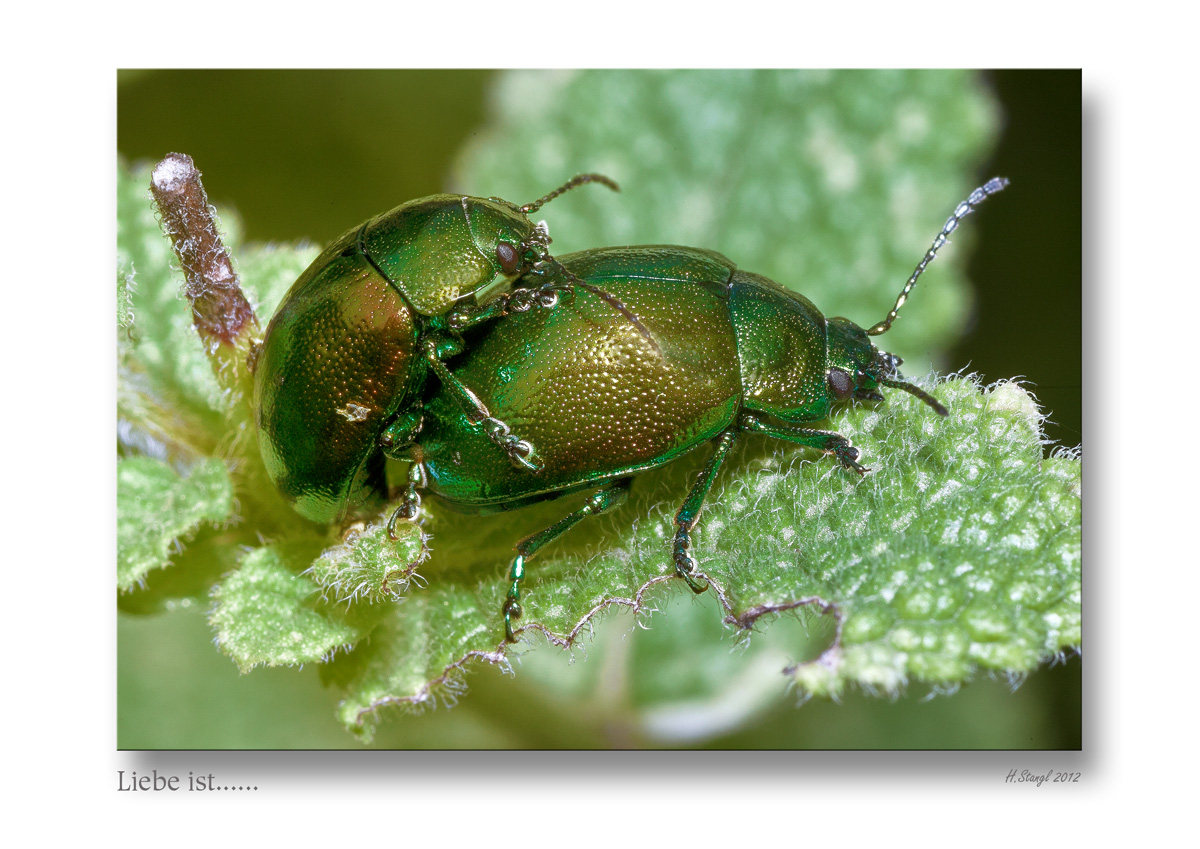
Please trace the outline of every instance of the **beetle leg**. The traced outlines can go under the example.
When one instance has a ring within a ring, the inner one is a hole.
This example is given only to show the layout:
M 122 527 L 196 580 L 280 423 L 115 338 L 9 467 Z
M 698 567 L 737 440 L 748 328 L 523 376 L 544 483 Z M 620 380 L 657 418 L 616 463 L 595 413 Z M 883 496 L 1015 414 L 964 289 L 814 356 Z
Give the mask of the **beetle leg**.
M 427 361 L 446 389 L 459 405 L 471 423 L 482 426 L 489 439 L 503 450 L 513 464 L 536 473 L 542 470 L 543 464 L 531 443 L 513 434 L 506 423 L 491 416 L 487 407 L 472 390 L 454 376 L 442 361 L 444 350 L 433 337 L 424 342 Z
M 687 498 L 676 516 L 677 531 L 675 536 L 673 554 L 677 574 L 687 582 L 692 591 L 698 594 L 707 591 L 708 583 L 696 575 L 696 564 L 689 552 L 691 543 L 690 534 L 698 521 L 705 499 L 713 484 L 717 473 L 736 441 L 739 432 L 735 427 L 720 434 L 715 440 L 715 450 L 707 465 L 700 473 Z
M 508 295 L 502 295 L 482 306 L 465 307 L 450 314 L 446 320 L 447 326 L 451 331 L 460 332 L 507 315 Z
M 400 505 L 393 512 L 387 524 L 387 532 L 390 539 L 395 542 L 399 538 L 395 531 L 395 527 L 399 519 L 404 518 L 407 522 L 415 519 L 419 513 L 422 499 L 419 490 L 427 486 L 427 479 L 424 464 L 419 462 L 412 462 L 409 468 L 409 482 Z
M 862 475 L 871 470 L 857 463 L 860 453 L 844 436 L 834 432 L 795 426 L 776 426 L 767 424 L 752 416 L 742 416 L 740 426 L 742 431 L 758 433 L 834 454 L 841 465 Z
M 455 332 L 463 332 L 479 325 L 515 313 L 526 312 L 533 308 L 552 308 L 557 306 L 563 295 L 570 291 L 570 282 L 552 279 L 539 285 L 519 287 L 508 293 L 501 294 L 482 306 L 473 306 L 465 307 L 449 315 L 446 322 L 448 328 Z
M 513 463 L 535 473 L 540 472 L 544 467 L 543 461 L 537 456 L 532 443 L 513 435 L 508 425 L 502 421 L 489 416 L 482 419 L 480 423 L 489 438 L 506 452 Z
M 505 296 L 505 314 L 526 312 L 535 307 L 540 308 L 551 308 L 556 307 L 563 293 L 570 289 L 567 285 L 552 281 L 539 287 L 519 288 Z
M 631 478 L 622 478 L 610 482 L 590 496 L 582 507 L 546 529 L 527 537 L 516 545 L 517 555 L 512 562 L 510 570 L 510 586 L 502 609 L 504 617 L 507 642 L 515 642 L 513 624 L 522 614 L 520 599 L 520 585 L 525 573 L 525 561 L 546 545 L 561 536 L 586 517 L 609 512 L 627 501 Z

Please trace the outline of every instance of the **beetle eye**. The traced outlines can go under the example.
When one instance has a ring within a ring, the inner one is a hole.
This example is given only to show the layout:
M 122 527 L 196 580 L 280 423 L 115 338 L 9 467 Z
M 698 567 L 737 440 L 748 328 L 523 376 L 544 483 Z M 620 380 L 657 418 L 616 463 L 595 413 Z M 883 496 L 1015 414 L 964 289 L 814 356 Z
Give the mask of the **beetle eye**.
M 516 248 L 509 244 L 501 242 L 497 247 L 496 252 L 497 261 L 502 270 L 506 274 L 512 274 L 517 270 L 519 263 L 519 254 Z
M 844 401 L 851 397 L 854 387 L 851 377 L 847 372 L 836 368 L 829 371 L 827 379 L 829 389 L 834 398 L 839 401 Z

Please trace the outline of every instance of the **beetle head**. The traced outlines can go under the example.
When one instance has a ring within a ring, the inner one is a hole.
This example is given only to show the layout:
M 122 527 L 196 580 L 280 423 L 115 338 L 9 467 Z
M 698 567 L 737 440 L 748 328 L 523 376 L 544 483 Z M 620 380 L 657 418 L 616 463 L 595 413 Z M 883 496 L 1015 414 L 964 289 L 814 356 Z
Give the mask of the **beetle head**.
M 550 237 L 545 221 L 534 224 L 528 216 L 545 204 L 564 193 L 587 183 L 598 182 L 616 191 L 620 188 L 610 178 L 596 174 L 580 174 L 548 194 L 531 203 L 519 206 L 501 198 L 493 197 L 487 199 L 462 197 L 462 207 L 475 249 L 492 267 L 493 278 L 499 275 L 511 281 L 534 268 L 555 260 L 549 253 Z M 482 281 L 475 291 L 485 287 L 488 281 Z
M 523 209 L 500 198 L 487 199 L 462 197 L 462 207 L 475 250 L 490 264 L 492 273 L 512 279 L 547 258 L 550 240 L 545 223 L 533 224 Z
M 946 416 L 949 412 L 936 398 L 903 378 L 898 369 L 903 362 L 900 357 L 880 349 L 871 342 L 867 331 L 845 318 L 835 317 L 827 321 L 827 381 L 831 399 L 842 402 L 851 399 L 877 401 L 884 400 L 879 387 L 899 389 L 917 397 L 941 415 Z
M 514 279 L 549 260 L 549 233 L 544 223 L 533 224 L 529 216 L 546 202 L 571 188 L 590 182 L 601 182 L 615 188 L 613 181 L 593 175 L 580 175 L 550 194 L 522 207 L 502 199 L 441 194 L 410 201 L 367 222 L 358 235 L 358 248 L 419 316 L 443 315 L 464 299 L 481 296 L 494 286 Z

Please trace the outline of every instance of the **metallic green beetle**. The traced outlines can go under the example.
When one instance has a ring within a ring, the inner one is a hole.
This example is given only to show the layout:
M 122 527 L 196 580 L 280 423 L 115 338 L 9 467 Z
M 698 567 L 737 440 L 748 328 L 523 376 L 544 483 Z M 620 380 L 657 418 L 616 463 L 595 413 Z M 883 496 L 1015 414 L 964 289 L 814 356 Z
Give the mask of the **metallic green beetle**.
M 554 308 L 511 317 L 488 328 L 454 369 L 455 378 L 472 386 L 485 404 L 535 445 L 544 466 L 535 474 L 514 467 L 463 413 L 444 388 L 424 405 L 424 424 L 415 444 L 405 446 L 399 433 L 384 433 L 388 456 L 411 461 L 410 484 L 398 515 L 414 516 L 424 489 L 460 512 L 492 513 L 582 490 L 594 490 L 584 506 L 552 526 L 519 542 L 510 573 L 510 587 L 503 608 L 507 640 L 514 640 L 513 623 L 520 615 L 520 585 L 528 557 L 586 517 L 613 509 L 626 499 L 632 476 L 671 461 L 710 441 L 716 449 L 676 516 L 675 569 L 696 593 L 707 589 L 689 553 L 690 535 L 718 471 L 741 432 L 756 432 L 833 454 L 844 467 L 862 474 L 858 451 L 840 434 L 810 426 L 827 418 L 835 404 L 853 399 L 881 401 L 880 387 L 899 389 L 918 397 L 942 416 L 948 411 L 934 398 L 899 375 L 900 358 L 877 348 L 868 338 L 888 330 L 919 276 L 964 215 L 1008 182 L 997 177 L 957 207 L 883 321 L 866 330 L 844 318 L 826 319 L 810 301 L 766 278 L 739 270 L 720 253 L 676 246 L 642 246 L 585 251 L 559 258 L 569 273 L 618 299 L 641 323 L 637 328 L 590 289 L 580 289 Z
M 327 525 L 380 508 L 386 491 L 379 435 L 402 409 L 414 423 L 420 416 L 414 403 L 432 370 L 439 375 L 448 393 L 513 463 L 536 466 L 530 446 L 484 409 L 469 389 L 447 371 L 441 360 L 462 350 L 461 331 L 483 321 L 536 306 L 550 307 L 573 282 L 561 272 L 544 282 L 534 273 L 526 277 L 527 287 L 499 295 L 485 305 L 476 298 L 519 276 L 553 266 L 546 226 L 533 224 L 527 216 L 558 195 L 587 182 L 615 183 L 600 175 L 584 174 L 531 204 L 519 207 L 504 200 L 444 194 L 411 201 L 351 229 L 329 246 L 294 283 L 271 321 L 255 360 L 254 402 L 262 456 L 271 479 L 302 516 Z

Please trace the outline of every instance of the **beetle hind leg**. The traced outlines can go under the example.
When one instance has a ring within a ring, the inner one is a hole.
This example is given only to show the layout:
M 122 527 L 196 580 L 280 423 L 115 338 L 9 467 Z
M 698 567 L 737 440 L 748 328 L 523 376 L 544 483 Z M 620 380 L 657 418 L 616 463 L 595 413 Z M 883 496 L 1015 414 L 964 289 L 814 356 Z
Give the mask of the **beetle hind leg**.
M 505 623 L 506 642 L 515 643 L 514 622 L 521 617 L 520 586 L 525 574 L 525 561 L 539 550 L 565 533 L 576 524 L 589 516 L 602 514 L 617 508 L 627 500 L 631 481 L 628 477 L 612 481 L 591 495 L 582 507 L 551 526 L 524 539 L 516 545 L 517 555 L 512 562 L 510 570 L 510 584 L 502 610 Z

